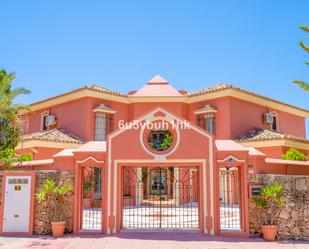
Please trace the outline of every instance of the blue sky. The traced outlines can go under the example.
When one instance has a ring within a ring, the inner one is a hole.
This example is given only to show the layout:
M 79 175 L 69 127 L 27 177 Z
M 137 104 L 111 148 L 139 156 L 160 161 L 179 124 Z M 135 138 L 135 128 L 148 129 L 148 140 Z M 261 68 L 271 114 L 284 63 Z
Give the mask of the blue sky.
M 157 73 L 168 79 L 177 89 L 195 90 L 222 82 L 242 87 L 285 102 L 309 109 L 309 95 L 291 83 L 295 78 L 309 81 L 309 67 L 302 63 L 309 58 L 297 44 L 299 39 L 306 39 L 306 34 L 297 28 L 299 24 L 309 24 L 309 1 L 268 0 L 235 1 L 133 1 L 65 1 L 2 1 L 0 20 L 1 25 L 0 54 L 0 67 L 18 74 L 13 86 L 25 86 L 32 91 L 31 95 L 19 98 L 18 101 L 29 103 L 89 84 L 97 84 L 115 90 L 125 92 L 139 88 Z M 307 135 L 309 132 L 309 124 L 307 120 Z

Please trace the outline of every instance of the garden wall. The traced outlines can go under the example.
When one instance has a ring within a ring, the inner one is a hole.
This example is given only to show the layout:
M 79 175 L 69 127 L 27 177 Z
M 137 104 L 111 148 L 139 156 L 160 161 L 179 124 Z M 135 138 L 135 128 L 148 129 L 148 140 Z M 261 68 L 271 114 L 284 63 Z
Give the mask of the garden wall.
M 51 234 L 50 217 L 51 212 L 49 204 L 45 202 L 39 203 L 35 198 L 34 215 L 34 234 Z M 61 182 L 70 183 L 74 186 L 74 171 L 68 171 L 46 170 L 35 170 L 36 176 L 36 187 L 35 185 L 36 192 L 43 184 L 45 180 L 51 178 L 57 183 Z M 66 224 L 65 233 L 71 233 L 73 230 L 73 205 L 74 199 L 73 197 L 74 193 L 70 193 L 72 194 L 66 196 L 61 200 L 62 204 L 59 211 L 63 211 Z M 0 206 L 1 204 L 2 186 L 0 188 Z M 0 172 L 0 187 L 2 182 L 2 172 Z
M 40 203 L 35 199 L 34 220 L 34 234 L 51 234 L 50 220 L 49 219 L 51 212 L 49 203 L 45 202 Z M 46 179 L 53 179 L 57 183 L 61 182 L 62 183 L 71 183 L 74 187 L 74 171 L 67 171 L 45 170 L 36 171 L 36 191 L 41 187 Z M 59 200 L 62 204 L 59 208 L 59 212 L 63 211 L 64 215 L 64 220 L 66 221 L 66 225 L 65 232 L 70 234 L 73 230 L 73 201 L 74 203 L 73 193 L 64 197 L 63 199 Z
M 276 220 L 279 228 L 278 239 L 309 240 L 309 176 L 282 175 L 260 174 L 250 176 L 249 183 L 266 184 L 275 183 L 273 182 L 281 183 L 285 190 L 284 201 L 284 206 L 281 210 Z M 261 235 L 261 226 L 258 213 L 255 205 L 254 200 L 249 200 L 249 212 L 250 234 Z

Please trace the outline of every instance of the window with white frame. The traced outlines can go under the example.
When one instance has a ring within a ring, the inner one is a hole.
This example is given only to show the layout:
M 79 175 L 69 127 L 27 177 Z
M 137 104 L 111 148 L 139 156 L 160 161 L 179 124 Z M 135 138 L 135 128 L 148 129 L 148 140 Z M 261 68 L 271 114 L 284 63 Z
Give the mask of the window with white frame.
M 215 114 L 213 113 L 209 113 L 205 114 L 205 128 L 209 133 L 214 134 L 215 132 Z
M 99 112 L 95 113 L 95 140 L 98 141 L 105 141 L 106 139 L 106 113 L 102 112 Z

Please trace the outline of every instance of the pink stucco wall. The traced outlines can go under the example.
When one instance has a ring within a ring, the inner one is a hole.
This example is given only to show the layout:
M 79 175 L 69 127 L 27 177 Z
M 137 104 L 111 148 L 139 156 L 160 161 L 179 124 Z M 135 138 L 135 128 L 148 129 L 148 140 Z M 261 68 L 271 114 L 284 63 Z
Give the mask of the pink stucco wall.
M 29 148 L 25 149 L 19 149 L 15 151 L 18 153 L 23 154 L 27 153 L 32 155 L 33 160 L 39 160 L 53 158 L 51 157 L 62 150 L 61 148 L 55 148 L 37 147 L 32 148 L 34 149 L 36 153 L 34 153 L 34 151 Z
M 31 113 L 29 116 L 30 125 L 27 133 L 35 132 L 40 130 L 41 113 L 49 109 L 57 118 L 57 127 L 62 128 L 88 141 L 93 140 L 94 130 L 94 114 L 92 111 L 98 104 L 104 104 L 117 111 L 114 117 L 114 129 L 118 128 L 119 120 L 130 121 L 143 115 L 157 107 L 162 107 L 168 111 L 195 123 L 196 119 L 193 112 L 207 104 L 210 104 L 218 110 L 216 117 L 216 139 L 233 139 L 247 132 L 255 127 L 270 128 L 263 123 L 262 116 L 265 111 L 276 111 L 279 115 L 279 131 L 285 133 L 306 138 L 305 123 L 304 118 L 284 112 L 272 109 L 230 97 L 224 97 L 206 101 L 191 104 L 179 103 L 163 103 L 159 102 L 153 103 L 139 103 L 125 104 L 88 97 L 69 102 Z
M 285 133 L 301 137 L 306 137 L 305 124 L 304 118 L 284 112 L 251 103 L 241 100 L 233 98 L 229 98 L 230 118 L 230 128 L 231 132 L 230 134 L 230 138 L 235 138 L 247 132 L 251 129 L 255 127 L 265 128 L 269 129 L 268 125 L 263 123 L 263 113 L 267 111 L 276 111 L 279 115 L 279 131 Z
M 188 114 L 190 122 L 196 123 L 196 118 L 194 112 L 195 111 L 199 109 L 200 109 L 207 104 L 208 104 L 214 107 L 218 111 L 216 114 L 216 132 L 215 134 L 217 139 L 229 139 L 230 137 L 230 117 L 229 98 L 227 97 L 221 97 L 223 98 L 219 98 L 208 101 L 204 101 L 196 103 L 190 104 L 188 110 Z
M 46 110 L 51 112 L 51 114 L 55 115 L 57 119 L 57 128 L 62 128 L 71 133 L 87 141 L 94 140 L 94 113 L 91 111 L 100 104 L 105 104 L 110 107 L 116 110 L 118 112 L 115 116 L 115 123 L 118 123 L 118 120 L 121 119 L 128 120 L 128 106 L 120 103 L 114 102 L 93 98 L 86 97 L 76 100 L 72 101 L 48 108 L 33 112 L 29 116 L 29 127 L 26 133 L 30 133 L 40 131 L 41 125 L 41 114 Z

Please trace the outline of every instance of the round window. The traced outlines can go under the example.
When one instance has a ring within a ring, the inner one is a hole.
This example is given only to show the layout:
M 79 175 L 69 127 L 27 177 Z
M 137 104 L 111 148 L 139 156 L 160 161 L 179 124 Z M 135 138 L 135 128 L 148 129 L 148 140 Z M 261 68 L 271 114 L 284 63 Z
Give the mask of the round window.
M 148 143 L 149 147 L 155 151 L 162 152 L 160 151 L 164 151 L 168 149 L 172 146 L 173 142 L 173 137 L 170 131 L 166 130 L 151 130 L 148 136 Z

